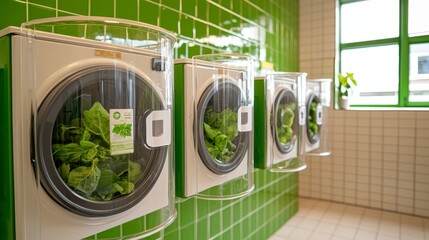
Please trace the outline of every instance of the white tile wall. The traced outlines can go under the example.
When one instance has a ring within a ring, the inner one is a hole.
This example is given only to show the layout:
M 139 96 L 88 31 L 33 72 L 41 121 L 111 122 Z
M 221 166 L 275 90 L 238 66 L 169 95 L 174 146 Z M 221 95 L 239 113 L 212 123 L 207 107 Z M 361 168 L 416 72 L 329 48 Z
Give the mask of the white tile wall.
M 300 173 L 299 184 L 300 195 L 315 198 L 365 206 L 429 217 L 429 111 L 349 111 L 333 110 L 332 117 L 332 155 L 327 157 L 307 157 L 308 169 Z M 334 74 L 335 54 L 335 22 L 336 0 L 300 0 L 300 71 L 308 72 L 308 78 L 333 78 Z

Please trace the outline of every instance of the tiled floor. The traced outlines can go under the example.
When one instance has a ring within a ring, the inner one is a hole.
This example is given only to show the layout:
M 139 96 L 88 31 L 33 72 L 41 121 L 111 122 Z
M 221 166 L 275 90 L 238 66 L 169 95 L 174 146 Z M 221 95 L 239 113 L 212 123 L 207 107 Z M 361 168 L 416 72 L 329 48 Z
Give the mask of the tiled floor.
M 271 237 L 270 240 L 349 240 L 353 239 L 364 240 L 429 240 L 429 218 L 424 218 L 378 210 L 312 199 L 300 198 L 300 205 L 298 213 Z

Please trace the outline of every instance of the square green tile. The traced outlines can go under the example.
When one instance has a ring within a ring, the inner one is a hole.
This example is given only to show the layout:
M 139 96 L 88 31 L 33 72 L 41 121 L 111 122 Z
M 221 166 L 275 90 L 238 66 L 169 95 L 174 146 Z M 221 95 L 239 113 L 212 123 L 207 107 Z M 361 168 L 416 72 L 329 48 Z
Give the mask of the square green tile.
M 243 7 L 243 2 L 245 1 L 239 0 L 233 0 L 232 3 L 233 4 L 233 8 L 232 10 L 236 13 L 241 14 L 243 10 L 242 11 Z
M 232 229 L 228 229 L 230 230 L 226 230 L 222 232 L 221 239 L 225 240 L 234 239 L 233 237 L 233 233 Z
M 178 42 L 181 44 L 178 44 L 176 48 L 177 50 L 177 55 L 175 57 L 176 59 L 181 58 L 187 58 L 187 43 L 183 42 Z
M 138 20 L 138 9 L 137 4 L 138 0 L 119 0 L 121 1 L 116 1 L 116 18 L 120 18 L 132 20 Z
M 2 16 L 0 19 L 0 29 L 2 29 L 8 26 L 20 26 L 22 22 L 26 22 L 26 5 L 25 3 L 9 0 L 5 0 L 7 1 L 2 1 L 2 8 L 0 11 L 0 15 Z
M 180 35 L 181 35 L 185 36 L 189 38 L 193 38 L 194 36 L 194 20 L 186 16 L 182 15 L 180 21 Z
M 243 219 L 242 224 L 243 235 L 244 237 L 249 236 L 249 235 L 253 230 L 252 228 L 251 230 L 250 223 L 250 219 L 249 215 L 247 216 Z
M 196 199 L 197 208 L 198 218 L 198 219 L 207 217 L 207 216 L 209 213 L 209 203 L 210 201 L 202 199 Z
M 122 224 L 122 231 L 124 236 L 140 233 L 146 230 L 146 222 L 145 217 L 140 217 L 138 218 L 133 220 L 126 223 Z
M 224 36 L 222 35 L 226 36 L 219 28 L 211 26 L 209 26 L 208 29 L 208 35 L 211 36 Z
M 221 230 L 221 219 L 220 212 L 217 212 L 209 217 L 210 235 L 210 237 L 213 237 L 218 234 Z
M 179 10 L 180 6 L 180 1 L 178 0 L 160 0 L 160 2 L 161 4 L 177 10 Z M 183 3 L 185 1 L 182 1 L 182 5 Z
M 242 198 L 242 213 L 244 216 L 248 214 L 252 210 L 251 207 L 250 196 L 247 196 Z
M 185 227 L 181 229 L 180 230 L 180 235 L 181 239 L 185 239 L 190 240 L 195 239 L 195 225 L 193 224 L 190 225 Z
M 198 0 L 182 0 L 182 10 L 183 12 L 192 16 L 196 16 L 196 1 Z
M 195 218 L 195 214 L 196 202 L 195 198 L 191 198 L 181 203 L 180 208 L 179 214 L 181 225 L 184 226 L 194 222 Z
M 208 36 L 208 26 L 205 24 L 199 21 L 195 21 L 195 36 L 198 42 L 198 39 L 205 38 Z
M 56 0 L 30 0 L 27 2 L 31 3 L 38 4 L 38 5 L 52 8 L 56 8 Z M 31 5 L 33 4 L 28 4 Z
M 223 209 L 222 210 L 222 223 L 223 229 L 229 228 L 232 224 L 231 220 L 232 216 L 232 207 L 227 207 Z
M 242 233 L 241 226 L 242 223 L 240 222 L 236 224 L 235 224 L 233 228 L 232 227 L 233 237 L 232 239 L 243 239 L 244 237 Z
M 179 232 L 176 228 L 175 231 L 167 233 L 165 233 L 164 240 L 175 240 L 179 239 Z
M 249 219 L 249 225 L 250 233 L 255 232 L 257 232 L 259 227 L 259 225 L 257 223 L 257 217 L 256 219 L 257 214 L 256 213 L 252 213 L 254 214 L 250 215 L 248 219 Z
M 204 20 L 208 20 L 208 15 L 207 13 L 208 5 L 211 5 L 205 0 L 196 0 L 197 4 L 197 17 Z
M 142 22 L 154 25 L 158 25 L 158 17 L 160 14 L 160 8 L 158 5 L 145 1 L 140 1 L 139 17 L 139 21 Z
M 208 226 L 208 218 L 206 217 L 207 218 L 198 219 L 197 226 L 197 239 L 208 239 L 208 235 L 209 231 Z
M 112 228 L 97 234 L 97 239 L 102 239 L 117 238 L 121 237 L 121 227 L 119 226 Z
M 72 1 L 68 0 L 58 0 L 58 9 L 61 10 L 65 11 L 82 15 L 88 15 L 88 0 L 76 0 Z
M 165 222 L 165 220 L 164 213 L 160 210 L 153 212 L 146 215 L 146 228 L 148 229 L 152 229 L 158 227 Z
M 165 29 L 172 32 L 177 33 L 178 31 L 178 25 L 179 17 L 179 13 L 171 10 L 167 8 L 163 7 L 161 7 L 160 18 L 160 26 Z
M 114 5 L 114 0 L 91 0 L 90 3 L 91 10 L 90 11 L 90 15 L 93 16 L 97 16 L 114 17 L 115 12 Z
M 240 221 L 242 218 L 243 217 L 241 213 L 241 202 L 237 202 L 232 205 L 233 221 L 234 224 Z
M 31 20 L 43 18 L 55 17 L 56 15 L 56 11 L 48 8 L 36 6 L 34 5 L 30 5 L 29 4 L 28 9 L 29 20 Z

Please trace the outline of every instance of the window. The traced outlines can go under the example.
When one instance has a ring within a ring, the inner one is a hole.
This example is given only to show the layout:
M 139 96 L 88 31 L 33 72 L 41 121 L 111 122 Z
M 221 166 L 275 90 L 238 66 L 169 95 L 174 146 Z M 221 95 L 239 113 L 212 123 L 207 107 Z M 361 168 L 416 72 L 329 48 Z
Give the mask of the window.
M 339 35 L 340 44 L 339 49 L 340 62 L 339 67 L 340 73 L 352 72 L 358 81 L 358 86 L 352 94 L 351 102 L 352 106 L 358 106 L 429 107 L 429 22 L 427 18 L 427 11 L 429 4 L 429 0 L 340 0 Z

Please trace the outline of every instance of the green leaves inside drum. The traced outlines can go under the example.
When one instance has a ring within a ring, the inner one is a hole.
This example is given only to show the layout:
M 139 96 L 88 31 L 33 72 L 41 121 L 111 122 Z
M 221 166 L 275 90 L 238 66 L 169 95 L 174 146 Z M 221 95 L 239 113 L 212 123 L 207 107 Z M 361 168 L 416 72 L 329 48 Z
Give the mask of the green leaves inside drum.
M 237 113 L 233 111 L 229 108 L 227 108 L 221 112 L 217 112 L 210 108 L 205 110 L 204 121 L 204 128 L 205 144 L 210 155 L 212 159 L 214 159 L 222 163 L 228 163 L 233 157 L 235 153 L 236 146 L 233 142 L 238 135 L 237 120 Z
M 276 114 L 277 120 L 277 136 L 280 143 L 284 144 L 288 144 L 293 138 L 294 134 L 293 130 L 293 126 L 295 115 L 296 104 L 295 103 L 291 103 L 289 104 L 279 104 L 277 110 L 277 116 Z
M 76 118 L 67 123 L 57 123 L 54 127 L 52 147 L 54 160 L 57 167 L 58 173 L 65 183 L 72 189 L 79 194 L 91 200 L 106 201 L 133 192 L 135 185 L 142 175 L 141 165 L 128 159 L 127 155 L 110 156 L 110 135 L 109 114 L 99 102 L 95 102 L 89 111 L 83 111 L 83 118 Z M 114 127 L 113 132 L 122 136 L 127 136 L 131 135 L 131 126 L 121 124 Z
M 317 102 L 313 101 L 310 105 L 310 109 L 308 119 L 308 128 L 310 135 L 310 137 L 314 138 L 313 137 L 318 134 L 319 130 L 319 126 L 317 124 Z

